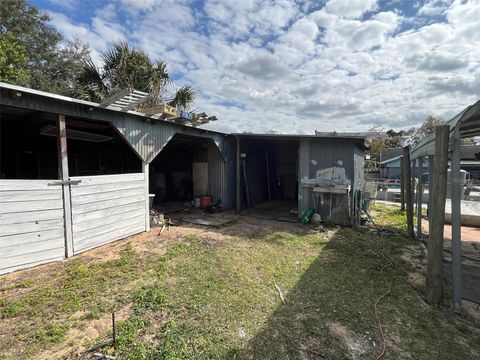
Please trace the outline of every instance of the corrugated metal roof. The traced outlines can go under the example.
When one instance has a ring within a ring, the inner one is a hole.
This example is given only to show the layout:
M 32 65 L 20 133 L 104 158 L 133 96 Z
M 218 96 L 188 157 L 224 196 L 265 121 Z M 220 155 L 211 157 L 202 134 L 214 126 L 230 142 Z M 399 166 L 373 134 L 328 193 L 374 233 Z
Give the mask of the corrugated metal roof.
M 460 138 L 466 138 L 480 136 L 480 100 L 468 107 L 448 121 L 445 125 L 450 125 L 450 139 L 452 139 L 454 130 L 456 126 L 460 126 Z M 411 158 L 414 159 L 435 154 L 435 133 L 431 133 L 412 149 L 411 154 Z

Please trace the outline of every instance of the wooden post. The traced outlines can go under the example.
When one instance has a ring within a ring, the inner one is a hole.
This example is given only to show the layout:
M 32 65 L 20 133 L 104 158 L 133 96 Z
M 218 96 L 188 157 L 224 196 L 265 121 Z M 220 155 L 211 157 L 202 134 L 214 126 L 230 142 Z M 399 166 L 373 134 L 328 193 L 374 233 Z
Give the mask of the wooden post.
M 463 189 L 462 184 L 460 164 L 460 137 L 459 126 L 457 125 L 454 130 L 453 136 L 451 158 L 451 214 L 452 236 L 452 263 L 453 285 L 453 310 L 457 313 L 461 313 L 462 283 L 461 273 L 462 269 L 461 256 L 462 256 L 461 241 L 461 193 Z
M 434 196 L 432 200 L 431 215 L 431 233 L 429 239 L 428 247 L 426 281 L 426 297 L 428 302 L 433 305 L 440 305 L 442 301 L 443 283 L 442 258 L 445 208 L 446 193 L 447 187 L 447 171 L 448 159 L 449 137 L 449 125 L 442 125 L 435 128 L 435 165 L 433 170 L 434 182 Z
M 240 212 L 241 208 L 241 168 L 240 147 L 240 139 L 237 135 L 236 140 L 236 207 L 238 212 Z
M 407 218 L 407 233 L 408 237 L 413 239 L 414 235 L 413 222 L 413 206 L 412 183 L 411 168 L 410 155 L 410 151 L 409 146 L 405 146 L 403 149 L 404 164 L 405 172 L 405 195 Z
M 422 211 L 423 183 L 423 157 L 418 158 L 418 172 L 417 195 L 417 239 L 420 240 L 422 239 Z
M 57 139 L 59 174 L 59 179 L 63 182 L 69 182 L 68 154 L 67 149 L 66 124 L 64 115 L 58 115 L 57 124 L 58 132 Z M 69 257 L 73 255 L 74 251 L 73 244 L 72 221 L 71 206 L 71 199 L 70 184 L 67 183 L 62 184 L 63 198 L 64 220 L 65 248 L 65 257 Z
M 268 200 L 271 200 L 271 193 L 270 180 L 269 163 L 268 149 L 265 149 L 266 163 L 266 170 L 267 182 L 268 196 Z
M 429 168 L 428 179 L 428 183 L 429 181 L 428 188 L 428 208 L 429 230 L 429 237 L 431 233 L 431 217 L 432 205 L 434 194 L 434 178 L 433 173 L 434 169 L 435 159 L 433 155 L 429 155 L 429 163 L 428 170 Z
M 401 207 L 401 211 L 405 211 L 405 179 L 404 160 L 402 156 L 400 159 L 400 195 Z
M 150 207 L 149 186 L 149 163 L 142 161 L 142 171 L 144 175 L 145 179 L 144 179 L 145 207 L 145 231 L 150 231 Z
M 411 175 L 412 173 L 412 198 L 413 210 L 413 214 L 415 215 L 417 211 L 416 206 L 417 205 L 416 198 L 416 189 L 417 191 L 416 184 L 416 180 L 415 182 L 417 171 L 416 172 L 417 164 L 417 160 L 412 160 L 414 161 L 411 161 L 412 170 Z

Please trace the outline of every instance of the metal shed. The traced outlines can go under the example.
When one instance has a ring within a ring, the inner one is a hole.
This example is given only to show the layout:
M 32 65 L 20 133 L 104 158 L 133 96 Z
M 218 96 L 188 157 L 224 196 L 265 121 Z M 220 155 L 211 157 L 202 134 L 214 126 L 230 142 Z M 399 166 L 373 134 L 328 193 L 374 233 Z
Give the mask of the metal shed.
M 168 122 L 153 116 L 62 96 L 12 85 L 0 83 L 2 152 L 0 189 L 0 273 L 6 272 L 64 258 L 97 246 L 149 229 L 150 223 L 149 213 L 150 165 L 167 146 L 182 137 L 188 137 L 191 142 L 204 147 L 208 193 L 216 200 L 221 199 L 224 208 L 235 208 L 235 138 L 229 135 Z
M 340 225 L 353 225 L 353 198 L 356 190 L 363 190 L 364 180 L 364 160 L 365 140 L 363 136 L 345 135 L 334 133 L 320 133 L 316 135 L 243 134 L 235 134 L 237 138 L 237 210 L 260 202 L 275 199 L 294 199 L 297 204 L 299 218 L 307 209 L 314 208 L 325 219 L 329 219 Z

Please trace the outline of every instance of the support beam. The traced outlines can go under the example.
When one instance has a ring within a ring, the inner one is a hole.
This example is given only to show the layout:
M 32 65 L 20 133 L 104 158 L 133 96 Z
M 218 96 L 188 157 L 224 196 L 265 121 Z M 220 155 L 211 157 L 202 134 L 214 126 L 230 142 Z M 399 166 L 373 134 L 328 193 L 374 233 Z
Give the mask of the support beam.
M 452 241 L 452 263 L 453 285 L 453 310 L 457 313 L 461 313 L 462 284 L 461 273 L 462 269 L 461 256 L 461 204 L 462 181 L 460 167 L 460 139 L 459 126 L 456 126 L 454 130 L 453 136 L 451 158 L 451 209 Z
M 411 171 L 410 150 L 408 145 L 403 148 L 403 153 L 405 173 L 405 194 L 407 222 L 407 237 L 414 239 L 413 218 L 413 203 L 412 180 Z
M 417 239 L 420 240 L 422 239 L 422 209 L 423 187 L 423 157 L 422 157 L 418 159 L 418 171 L 417 194 Z
M 57 124 L 58 131 L 57 138 L 58 160 L 58 170 L 59 178 L 62 182 L 68 182 L 69 178 L 68 156 L 67 147 L 66 127 L 65 116 L 63 115 L 58 115 Z M 71 202 L 70 183 L 65 183 L 62 185 L 63 197 L 64 221 L 65 247 L 65 257 L 69 257 L 73 255 L 74 251 L 73 244 L 72 219 L 71 208 Z
M 434 178 L 433 174 L 435 161 L 435 157 L 432 155 L 429 156 L 428 177 L 428 208 L 429 230 L 429 237 L 431 233 L 431 213 L 433 205 L 432 206 L 434 195 Z
M 404 160 L 402 156 L 400 159 L 400 192 L 401 210 L 404 211 L 405 211 L 405 179 Z
M 236 207 L 238 212 L 240 212 L 241 208 L 241 169 L 240 148 L 240 139 L 237 135 L 236 140 Z
M 145 178 L 144 192 L 145 194 L 145 231 L 150 231 L 150 207 L 149 186 L 149 163 L 142 161 L 142 173 L 144 174 Z
M 433 170 L 434 182 L 434 196 L 432 200 L 431 215 L 431 233 L 429 239 L 427 260 L 426 283 L 426 297 L 428 302 L 433 305 L 440 305 L 442 301 L 443 285 L 443 275 L 442 262 L 445 206 L 447 183 L 448 150 L 449 146 L 449 125 L 442 125 L 435 128 L 435 166 Z

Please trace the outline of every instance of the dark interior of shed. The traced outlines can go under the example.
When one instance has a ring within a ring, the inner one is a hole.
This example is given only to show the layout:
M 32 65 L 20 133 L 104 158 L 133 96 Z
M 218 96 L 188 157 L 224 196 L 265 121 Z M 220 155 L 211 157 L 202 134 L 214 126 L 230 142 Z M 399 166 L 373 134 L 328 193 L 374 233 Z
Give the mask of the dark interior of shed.
M 150 164 L 150 193 L 155 195 L 154 204 L 159 204 L 169 202 L 182 202 L 191 201 L 196 197 L 208 194 L 208 146 L 211 140 L 184 135 L 176 134 L 168 143 L 156 158 Z
M 0 136 L 1 144 L 0 169 L 0 177 L 6 179 L 58 179 L 57 127 L 56 120 L 59 115 L 5 106 L 1 106 Z M 66 117 L 67 131 L 67 146 L 70 176 L 102 175 L 141 172 L 141 160 L 108 122 L 96 122 Z
M 242 139 L 240 147 L 241 151 L 241 176 L 240 183 L 242 204 L 242 208 L 252 205 L 267 201 L 285 201 L 296 208 L 296 203 L 298 196 L 298 150 L 299 146 L 298 141 L 276 140 Z

